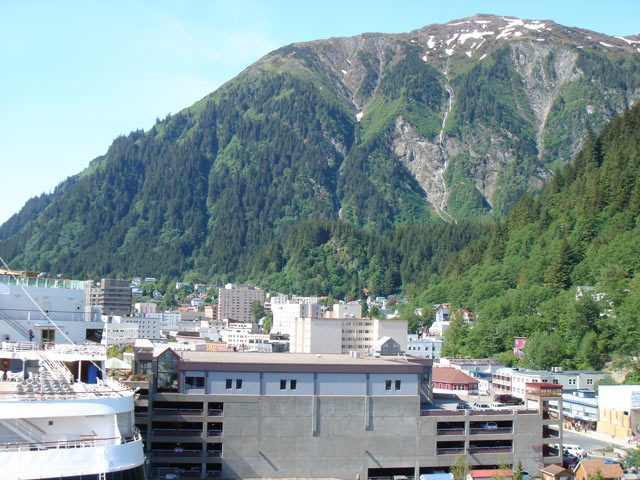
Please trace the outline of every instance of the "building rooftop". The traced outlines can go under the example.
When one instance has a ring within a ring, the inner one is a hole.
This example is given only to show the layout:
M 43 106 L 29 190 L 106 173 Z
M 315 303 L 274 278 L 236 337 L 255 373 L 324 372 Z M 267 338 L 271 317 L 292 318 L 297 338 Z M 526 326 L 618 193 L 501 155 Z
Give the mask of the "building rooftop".
M 211 371 L 266 371 L 280 372 L 285 371 L 308 372 L 378 373 L 421 373 L 424 366 L 430 366 L 432 361 L 425 359 L 398 357 L 391 357 L 377 358 L 369 356 L 362 356 L 357 358 L 344 354 L 273 353 L 249 352 L 214 352 L 182 351 L 177 353 L 184 364 L 184 369 L 190 368 Z
M 477 470 L 472 470 L 468 473 L 473 479 L 480 478 L 496 478 L 513 477 L 514 475 L 511 469 L 479 469 Z
M 572 472 L 559 465 L 554 464 L 541 468 L 541 472 L 546 473 L 553 476 L 557 476 L 561 474 L 564 476 L 568 476 L 572 477 L 574 476 Z
M 451 367 L 434 367 L 432 376 L 433 378 L 433 382 L 438 382 L 464 384 L 478 384 L 478 380 L 470 376 L 455 368 Z
M 599 471 L 604 479 L 612 479 L 624 477 L 624 473 L 620 465 L 616 463 L 608 463 L 602 460 L 581 460 L 580 464 L 576 468 L 575 472 L 581 467 L 584 471 L 585 475 L 589 477 Z

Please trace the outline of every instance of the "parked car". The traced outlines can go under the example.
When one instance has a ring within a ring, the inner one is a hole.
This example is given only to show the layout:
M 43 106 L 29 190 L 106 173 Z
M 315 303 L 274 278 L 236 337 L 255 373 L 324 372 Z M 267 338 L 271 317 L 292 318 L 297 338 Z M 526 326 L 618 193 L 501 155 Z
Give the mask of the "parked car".
M 490 430 L 497 430 L 498 428 L 498 426 L 496 422 L 486 422 L 484 426 L 485 429 Z
M 500 402 L 493 402 L 489 404 L 492 409 L 500 409 L 505 408 L 508 406 L 504 403 Z
M 472 406 L 472 409 L 475 410 L 490 410 L 490 406 L 488 404 L 475 402 Z
M 583 448 L 578 445 L 567 444 L 563 444 L 563 453 L 567 455 L 579 458 L 583 458 L 586 456 L 586 452 Z
M 456 406 L 456 410 L 471 410 L 472 408 L 469 404 L 465 403 L 461 403 Z
M 520 405 L 525 404 L 523 400 L 517 397 L 507 394 L 498 394 L 494 395 L 494 401 L 499 402 L 510 405 Z

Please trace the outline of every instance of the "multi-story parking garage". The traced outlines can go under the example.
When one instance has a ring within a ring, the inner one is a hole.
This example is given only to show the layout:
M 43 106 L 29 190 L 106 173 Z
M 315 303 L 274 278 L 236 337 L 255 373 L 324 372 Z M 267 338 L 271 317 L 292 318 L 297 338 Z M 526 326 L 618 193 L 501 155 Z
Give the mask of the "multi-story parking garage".
M 155 357 L 152 352 L 137 352 L 136 371 L 150 374 L 140 387 L 136 410 L 137 424 L 144 435 L 152 477 L 166 478 L 166 474 L 197 478 L 333 477 L 346 479 L 403 475 L 410 476 L 448 468 L 457 454 L 465 454 L 472 465 L 491 467 L 503 462 L 521 463 L 528 472 L 536 472 L 544 465 L 561 462 L 561 398 L 557 384 L 545 389 L 533 387 L 527 397 L 530 408 L 474 411 L 448 410 L 433 405 L 431 395 L 431 359 L 361 358 L 356 355 L 317 355 L 284 353 L 186 352 L 176 353 L 168 349 Z

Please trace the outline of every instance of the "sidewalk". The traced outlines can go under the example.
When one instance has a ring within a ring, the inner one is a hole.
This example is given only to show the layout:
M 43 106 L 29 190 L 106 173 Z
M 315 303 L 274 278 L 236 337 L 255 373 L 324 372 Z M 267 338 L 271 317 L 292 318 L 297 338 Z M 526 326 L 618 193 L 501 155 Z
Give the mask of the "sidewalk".
M 565 431 L 592 438 L 592 439 L 602 441 L 613 445 L 618 447 L 625 448 L 637 448 L 639 443 L 635 442 L 629 443 L 627 439 L 604 434 L 593 431 L 588 432 L 580 431 L 564 428 L 564 432 Z

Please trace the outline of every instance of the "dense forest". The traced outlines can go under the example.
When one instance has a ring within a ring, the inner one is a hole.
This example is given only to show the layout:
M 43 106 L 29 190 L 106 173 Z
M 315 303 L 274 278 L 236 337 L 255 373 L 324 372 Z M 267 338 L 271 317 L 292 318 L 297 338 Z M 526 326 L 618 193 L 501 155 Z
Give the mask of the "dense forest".
M 508 362 L 535 366 L 596 367 L 637 354 L 640 283 L 638 276 L 640 185 L 638 178 L 638 109 L 626 110 L 640 98 L 640 59 L 626 40 L 548 23 L 546 30 L 523 30 L 520 36 L 486 35 L 469 51 L 457 22 L 397 35 L 373 34 L 290 45 L 274 51 L 196 104 L 156 122 L 150 129 L 117 138 L 105 154 L 93 160 L 87 169 L 61 183 L 52 193 L 30 199 L 19 213 L 0 226 L 0 253 L 12 268 L 44 271 L 76 278 L 155 276 L 165 285 L 187 278 L 203 282 L 252 281 L 269 290 L 349 299 L 371 295 L 405 294 L 410 300 L 402 312 L 413 330 L 430 322 L 432 304 L 447 302 L 476 312 L 476 325 L 471 329 L 456 319 L 445 347 L 448 354 L 477 356 L 498 355 Z M 529 338 L 525 357 L 517 360 L 510 353 L 514 335 Z M 482 24 L 505 33 L 506 19 L 483 15 Z M 625 112 L 600 133 L 596 134 L 614 115 Z
M 505 221 L 490 227 L 489 232 L 470 244 L 445 267 L 443 274 L 431 278 L 414 303 L 426 306 L 446 300 L 477 313 L 475 325 L 471 328 L 456 317 L 449 332 L 444 353 L 448 355 L 480 357 L 497 355 L 507 362 L 537 368 L 560 366 L 567 368 L 600 368 L 611 361 L 627 361 L 640 358 L 640 189 L 640 107 L 636 106 L 615 119 L 597 136 L 591 135 L 574 162 L 558 170 L 540 195 L 523 197 Z M 516 359 L 511 353 L 514 336 L 528 337 L 525 357 Z

